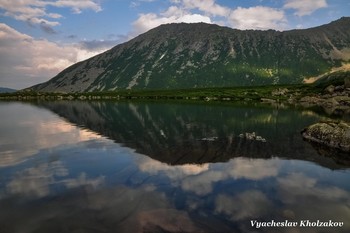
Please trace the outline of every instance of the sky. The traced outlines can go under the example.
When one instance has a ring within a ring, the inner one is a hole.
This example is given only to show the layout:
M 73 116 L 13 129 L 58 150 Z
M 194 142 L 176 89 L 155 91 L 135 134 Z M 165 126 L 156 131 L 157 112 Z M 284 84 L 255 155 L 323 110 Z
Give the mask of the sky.
M 126 0 L 0 0 L 0 87 L 7 87 L 17 89 L 25 88 L 48 80 L 70 65 L 105 51 L 118 44 L 128 41 L 136 36 L 162 24 L 184 22 L 188 23 L 201 22 L 210 23 L 240 29 L 257 29 L 262 30 L 273 29 L 282 31 L 287 30 L 309 28 L 328 23 L 341 17 L 350 15 L 350 0 L 344 0 L 134 0 L 130 1 Z

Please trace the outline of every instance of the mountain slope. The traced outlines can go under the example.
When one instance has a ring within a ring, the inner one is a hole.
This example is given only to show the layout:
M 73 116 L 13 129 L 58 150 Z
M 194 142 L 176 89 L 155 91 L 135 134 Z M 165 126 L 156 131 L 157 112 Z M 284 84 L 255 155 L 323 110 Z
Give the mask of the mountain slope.
M 123 44 L 117 46 L 99 55 L 69 67 L 47 82 L 31 87 L 32 90 L 47 92 L 71 92 L 102 91 L 120 89 L 161 89 L 207 87 L 222 86 L 240 86 L 285 83 L 301 83 L 304 78 L 318 75 L 324 73 L 350 59 L 350 19 L 345 17 L 329 24 L 309 29 L 280 32 L 272 30 L 264 31 L 247 30 L 243 31 L 204 23 L 190 24 L 172 24 L 162 25 L 147 32 Z

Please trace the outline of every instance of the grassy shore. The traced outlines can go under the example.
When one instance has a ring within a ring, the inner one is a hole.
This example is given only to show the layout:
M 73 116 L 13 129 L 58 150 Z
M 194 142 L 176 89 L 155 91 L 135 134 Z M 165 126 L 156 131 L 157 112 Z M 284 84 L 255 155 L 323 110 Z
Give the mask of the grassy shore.
M 103 92 L 73 93 L 51 93 L 29 92 L 24 92 L 6 93 L 0 94 L 0 99 L 5 100 L 21 100 L 44 99 L 66 99 L 71 100 L 78 99 L 82 100 L 115 99 L 139 99 L 164 100 L 168 99 L 187 100 L 218 101 L 237 101 L 241 100 L 250 101 L 296 101 L 302 97 L 308 95 L 322 91 L 322 87 L 311 85 L 276 85 L 272 86 L 239 87 L 200 88 L 196 89 L 161 90 L 120 90 Z
M 284 85 L 255 86 L 235 87 L 223 87 L 203 88 L 156 90 L 120 90 L 101 92 L 73 93 L 52 93 L 42 92 L 20 91 L 12 93 L 0 93 L 0 100 L 33 100 L 37 99 L 48 100 L 59 100 L 63 99 L 72 100 L 89 100 L 130 99 L 169 100 L 173 99 L 178 100 L 190 100 L 213 101 L 251 101 L 274 102 L 282 102 L 295 103 L 304 97 L 317 95 L 321 96 L 325 94 L 325 88 L 331 85 L 336 86 L 350 87 L 350 71 L 336 71 L 325 75 L 312 84 Z

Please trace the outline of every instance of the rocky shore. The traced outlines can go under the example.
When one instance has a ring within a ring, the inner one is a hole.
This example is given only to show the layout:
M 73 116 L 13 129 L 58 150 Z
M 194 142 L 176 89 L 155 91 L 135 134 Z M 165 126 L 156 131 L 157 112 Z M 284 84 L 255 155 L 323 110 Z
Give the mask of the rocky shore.
M 323 108 L 326 113 L 330 115 L 332 114 L 341 115 L 346 114 L 350 114 L 350 78 L 346 78 L 344 81 L 344 85 L 337 85 L 339 86 L 330 85 L 325 88 L 322 93 L 317 94 L 309 96 L 304 96 L 299 100 L 299 104 L 305 107 L 309 107 L 318 106 Z

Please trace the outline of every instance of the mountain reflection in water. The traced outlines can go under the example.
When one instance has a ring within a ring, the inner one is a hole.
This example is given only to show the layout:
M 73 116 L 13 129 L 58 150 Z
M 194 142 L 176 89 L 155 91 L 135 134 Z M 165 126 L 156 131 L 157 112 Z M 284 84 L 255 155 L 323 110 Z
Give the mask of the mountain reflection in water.
M 295 111 L 288 109 L 282 109 L 234 105 L 229 106 L 213 105 L 196 105 L 149 103 L 83 102 L 61 102 L 43 102 L 39 104 L 80 127 L 86 128 L 133 149 L 140 153 L 162 162 L 173 165 L 186 164 L 199 164 L 215 162 L 225 162 L 234 157 L 267 158 L 277 157 L 291 159 L 296 159 L 312 161 L 333 169 L 350 166 L 350 162 L 340 156 L 335 156 L 331 159 L 320 155 L 307 143 L 303 141 L 300 132 L 303 128 L 322 118 L 310 111 Z M 264 138 L 266 142 L 239 137 L 243 133 L 254 133 Z
M 323 117 L 311 112 L 255 106 L 192 104 L 89 102 L 60 102 L 38 102 L 33 105 L 21 103 L 0 103 L 0 203 L 0 233 L 117 232 L 125 233 L 132 232 L 262 232 L 266 233 L 289 232 L 315 233 L 319 232 L 350 233 L 350 169 L 345 160 L 321 155 L 308 143 L 302 140 L 299 130 Z M 344 222 L 343 228 L 253 228 L 250 220 L 269 221 L 330 220 Z M 267 140 L 265 142 L 243 138 L 238 135 L 253 132 Z

